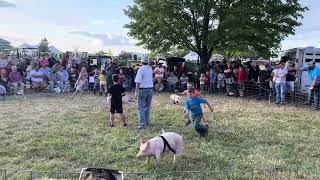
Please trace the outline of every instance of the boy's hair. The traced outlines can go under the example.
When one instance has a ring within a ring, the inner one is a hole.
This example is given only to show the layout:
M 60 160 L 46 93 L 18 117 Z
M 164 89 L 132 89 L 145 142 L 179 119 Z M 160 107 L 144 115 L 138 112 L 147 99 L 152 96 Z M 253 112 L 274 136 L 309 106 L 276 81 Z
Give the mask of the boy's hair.
M 112 75 L 112 78 L 113 82 L 118 82 L 119 80 L 119 76 L 117 74 L 113 74 L 115 75 Z
M 192 87 L 189 87 L 188 89 L 188 93 L 194 93 L 195 91 L 196 90 Z

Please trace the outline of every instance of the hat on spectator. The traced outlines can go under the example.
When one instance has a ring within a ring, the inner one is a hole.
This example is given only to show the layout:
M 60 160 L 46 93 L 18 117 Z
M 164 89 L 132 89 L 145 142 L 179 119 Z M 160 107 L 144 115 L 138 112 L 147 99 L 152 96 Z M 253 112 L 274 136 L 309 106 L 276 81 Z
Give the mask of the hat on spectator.
M 144 55 L 141 61 L 142 61 L 142 63 L 148 64 L 149 62 L 149 58 L 146 54 L 145 57 Z
M 306 64 L 310 65 L 315 64 L 315 61 L 311 61 Z

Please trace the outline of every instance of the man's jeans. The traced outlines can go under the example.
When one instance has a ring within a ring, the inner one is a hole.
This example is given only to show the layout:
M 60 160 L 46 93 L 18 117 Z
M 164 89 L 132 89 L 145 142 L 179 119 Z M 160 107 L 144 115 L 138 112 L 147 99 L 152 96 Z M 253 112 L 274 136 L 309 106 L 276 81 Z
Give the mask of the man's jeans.
M 276 89 L 276 95 L 277 93 L 276 98 L 276 103 L 284 103 L 285 101 L 285 91 L 286 83 L 276 83 L 275 87 Z
M 193 122 L 194 120 L 195 129 L 200 135 L 202 137 L 206 137 L 208 134 L 208 127 L 204 125 L 201 124 L 201 120 L 203 119 L 203 115 L 201 114 L 202 115 L 192 116 Z
M 62 92 L 66 92 L 68 88 L 69 84 L 69 82 L 67 81 L 60 81 L 60 90 L 61 88 Z
M 151 89 L 141 89 L 139 90 L 138 107 L 140 119 L 140 127 L 143 128 L 147 128 L 145 127 L 149 125 L 149 118 L 151 107 L 152 98 L 153 92 L 153 88 L 149 88 Z
M 210 81 L 209 89 L 209 93 L 214 93 L 216 89 L 215 90 L 216 85 L 216 81 Z
M 310 104 L 311 102 L 312 95 L 314 99 L 314 104 L 312 104 L 316 107 L 314 108 L 319 108 L 320 105 L 319 104 L 320 99 L 319 98 L 320 94 L 319 90 L 320 92 L 320 84 L 317 84 L 315 88 L 313 89 L 309 89 L 308 96 L 308 100 L 307 100 Z
M 169 91 L 173 91 L 176 90 L 176 84 L 169 84 Z
M 130 77 L 126 77 L 126 81 L 125 79 L 127 91 L 131 91 L 132 89 L 132 78 Z

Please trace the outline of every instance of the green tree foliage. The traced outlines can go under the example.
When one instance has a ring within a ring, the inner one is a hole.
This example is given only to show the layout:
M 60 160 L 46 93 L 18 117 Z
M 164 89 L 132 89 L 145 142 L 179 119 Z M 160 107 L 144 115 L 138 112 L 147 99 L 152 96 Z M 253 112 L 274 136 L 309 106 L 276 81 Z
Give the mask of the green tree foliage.
M 250 52 L 252 48 L 261 56 L 270 57 L 275 50 L 279 47 L 282 40 L 295 32 L 295 27 L 300 26 L 299 19 L 303 17 L 303 12 L 308 9 L 302 6 L 298 0 L 135 0 L 133 5 L 125 9 L 125 14 L 132 20 L 124 26 L 129 29 L 129 35 L 138 40 L 138 45 L 142 45 L 149 50 L 159 52 L 169 52 L 173 49 L 186 49 L 194 51 L 200 56 L 202 64 L 207 64 L 213 52 L 226 52 L 230 53 L 235 52 Z
M 43 39 L 42 39 L 39 45 L 38 50 L 40 53 L 47 53 L 49 50 L 49 43 L 47 39 L 45 38 Z

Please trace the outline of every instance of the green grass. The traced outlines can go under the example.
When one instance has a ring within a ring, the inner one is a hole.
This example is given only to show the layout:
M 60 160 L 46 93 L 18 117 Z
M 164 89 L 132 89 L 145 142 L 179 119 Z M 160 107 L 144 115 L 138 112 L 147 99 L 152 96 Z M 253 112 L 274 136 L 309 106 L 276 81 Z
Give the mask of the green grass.
M 320 137 L 320 113 L 301 108 L 289 107 L 278 107 L 268 103 L 230 98 L 209 96 L 209 102 L 215 106 L 215 113 L 210 113 L 206 107 L 205 116 L 210 122 L 209 137 L 205 139 L 199 137 L 192 126 L 185 127 L 183 119 L 182 105 L 174 105 L 169 102 L 169 94 L 154 95 L 151 118 L 151 126 L 146 130 L 140 131 L 135 128 L 138 122 L 136 103 L 124 106 L 129 126 L 127 129 L 120 128 L 119 116 L 116 117 L 116 128 L 112 129 L 108 127 L 108 120 L 109 114 L 106 110 L 105 98 L 91 95 L 87 95 L 73 99 L 63 95 L 34 94 L 23 98 L 13 98 L 0 102 L 0 169 L 29 169 L 42 171 L 77 172 L 83 167 L 102 167 L 121 170 L 125 172 L 146 172 L 151 174 L 143 175 L 125 175 L 129 179 L 138 179 L 142 177 L 149 179 L 197 179 L 201 178 L 212 179 L 223 179 L 227 178 L 236 179 L 246 179 L 253 176 L 257 178 L 278 177 L 290 178 L 295 177 L 307 178 L 314 177 L 319 177 L 320 149 L 319 143 Z M 162 128 L 182 134 L 186 145 L 186 151 L 184 156 L 177 159 L 177 163 L 172 165 L 172 155 L 162 156 L 161 165 L 160 169 L 155 169 L 153 160 L 148 164 L 135 158 L 138 151 L 140 138 L 151 138 L 160 134 Z M 203 174 L 187 173 L 180 173 L 164 174 L 172 171 L 203 171 Z M 21 174 L 18 179 L 27 179 L 29 174 Z

